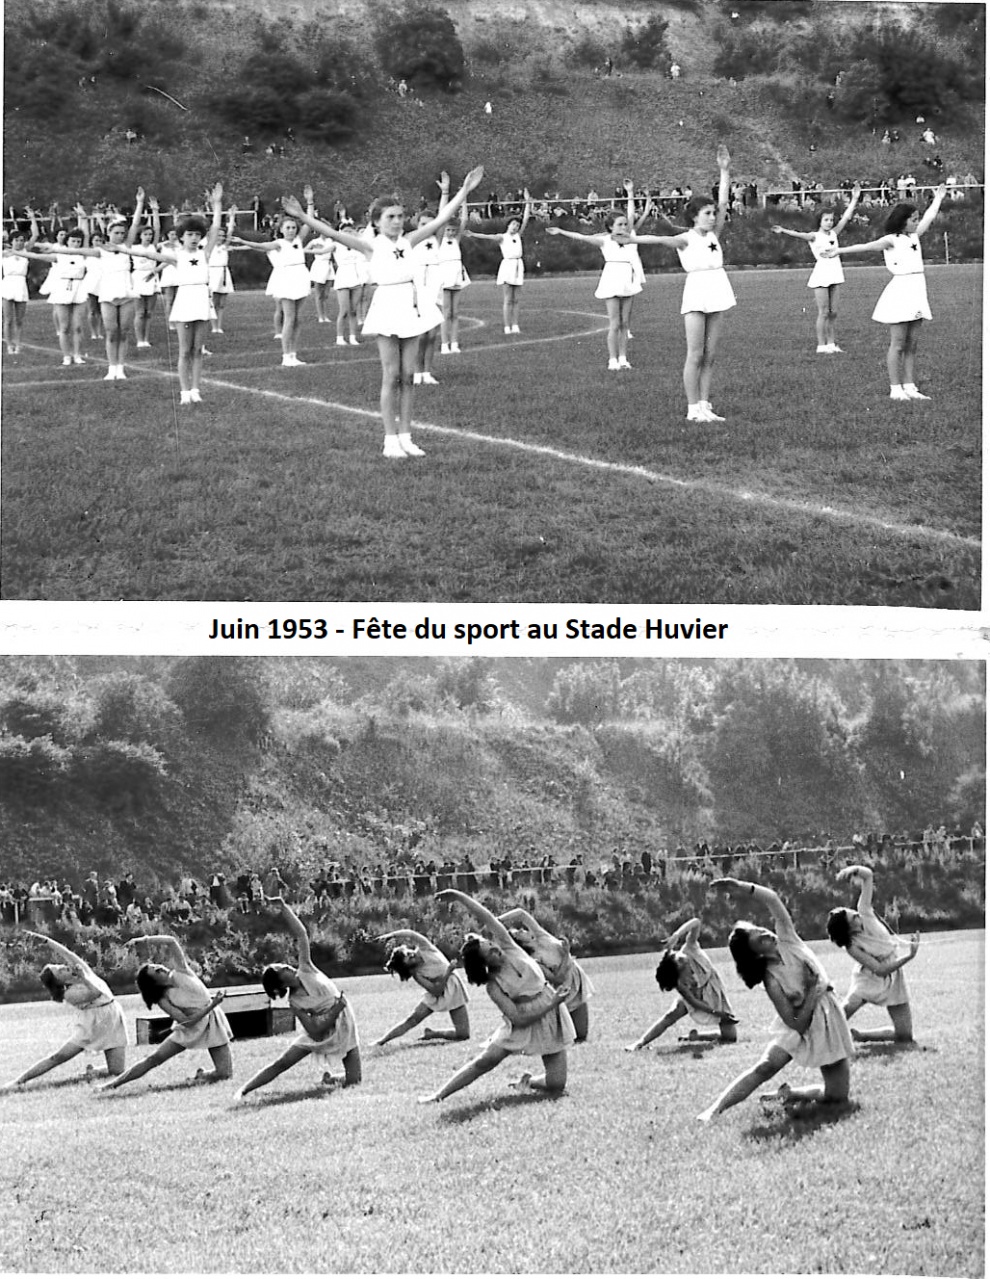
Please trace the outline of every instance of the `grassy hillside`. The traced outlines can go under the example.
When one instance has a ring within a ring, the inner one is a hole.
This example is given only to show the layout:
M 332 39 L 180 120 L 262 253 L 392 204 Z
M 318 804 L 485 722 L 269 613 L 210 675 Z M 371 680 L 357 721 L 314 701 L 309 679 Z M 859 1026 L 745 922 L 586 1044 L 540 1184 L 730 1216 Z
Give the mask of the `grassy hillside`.
M 467 60 L 462 92 L 400 96 L 387 90 L 371 44 L 376 14 L 399 7 L 391 0 L 307 0 L 289 5 L 263 0 L 208 5 L 197 0 L 149 0 L 141 9 L 143 23 L 174 33 L 186 44 L 182 57 L 130 80 L 101 75 L 70 88 L 60 111 L 44 120 L 9 110 L 6 122 L 6 184 L 9 202 L 128 201 L 140 182 L 167 204 L 192 197 L 220 176 L 233 199 L 245 205 L 258 192 L 271 208 L 280 193 L 312 181 L 324 206 L 337 197 L 357 209 L 382 188 L 398 187 L 409 200 L 435 195 L 434 178 L 443 166 L 458 175 L 480 160 L 487 168 L 486 188 L 585 194 L 590 186 L 607 193 L 629 176 L 638 184 L 707 186 L 714 178 L 714 149 L 720 140 L 730 145 L 735 174 L 765 186 L 805 175 L 829 185 L 844 177 L 872 179 L 921 165 L 925 152 L 913 123 L 893 153 L 864 125 L 845 123 L 827 109 L 819 87 L 805 92 L 799 75 L 752 76 L 735 83 L 712 76 L 719 13 L 713 0 L 664 4 L 542 0 L 491 6 L 480 0 L 462 0 L 448 7 Z M 286 48 L 299 52 L 328 32 L 367 59 L 358 134 L 347 144 L 289 142 L 281 159 L 264 154 L 265 137 L 258 136 L 252 153 L 242 153 L 243 129 L 224 123 L 209 103 L 217 89 L 235 82 L 245 55 L 270 35 L 273 22 Z M 621 35 L 658 11 L 668 20 L 667 46 L 683 73 L 678 81 L 622 62 Z M 948 171 L 982 170 L 981 112 L 939 124 L 940 153 Z M 605 79 L 592 66 L 596 50 L 616 57 L 616 73 Z M 862 20 L 866 5 L 834 5 L 835 22 Z M 11 0 L 5 12 L 8 32 L 19 24 L 28 0 Z M 784 41 L 788 24 L 777 24 L 765 38 Z M 128 127 L 142 136 L 130 146 L 123 139 Z

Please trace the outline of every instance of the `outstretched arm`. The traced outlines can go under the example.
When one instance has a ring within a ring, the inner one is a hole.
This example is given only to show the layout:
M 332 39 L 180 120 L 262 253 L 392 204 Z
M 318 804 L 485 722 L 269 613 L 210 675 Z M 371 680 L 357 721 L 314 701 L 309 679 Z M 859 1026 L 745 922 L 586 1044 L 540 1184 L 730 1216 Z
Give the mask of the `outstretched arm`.
M 92 973 L 90 966 L 76 954 L 60 943 L 45 935 L 27 930 L 24 935 L 31 937 L 48 945 L 72 970 L 80 975 L 87 975 Z
M 546 228 L 547 235 L 558 235 L 577 240 L 592 243 L 600 246 L 608 236 L 602 233 L 579 233 L 567 230 L 559 227 L 550 226 Z
M 776 892 L 764 886 L 748 881 L 743 881 L 732 878 L 720 878 L 711 881 L 711 887 L 727 890 L 733 897 L 743 901 L 751 898 L 763 905 L 771 914 L 777 927 L 788 931 L 790 935 L 797 936 L 792 919 L 786 907 Z
M 517 944 L 503 923 L 488 909 L 471 897 L 456 889 L 445 889 L 435 894 L 435 900 L 460 904 L 472 915 L 479 924 L 488 929 L 500 945 L 519 949 Z
M 349 233 L 340 231 L 306 211 L 294 196 L 283 196 L 282 203 L 284 210 L 292 217 L 335 242 L 341 243 L 370 257 L 372 250 L 371 244 L 365 238 Z M 248 241 L 240 240 L 240 243 L 248 247 L 262 247 L 266 249 L 273 247 L 273 243 L 257 246 Z
M 433 947 L 433 943 L 423 934 L 411 929 L 400 929 L 376 936 L 376 940 L 383 943 L 394 941 L 399 943 L 410 942 L 415 945 Z
M 815 239 L 814 233 L 796 231 L 774 223 L 771 227 L 771 232 L 775 234 L 784 235 L 810 243 Z
M 134 946 L 139 955 L 143 947 L 159 946 L 166 952 L 172 967 L 189 974 L 195 975 L 189 964 L 181 945 L 175 937 L 168 935 L 148 935 L 131 939 L 124 944 L 128 946 Z
M 833 250 L 826 250 L 823 256 L 827 257 L 842 256 L 847 256 L 879 250 L 883 250 L 893 247 L 896 238 L 892 235 L 886 235 L 873 241 L 847 246 L 840 246 Z
M 917 233 L 919 237 L 925 233 L 937 216 L 947 191 L 947 186 L 944 182 L 937 188 L 932 202 L 921 218 L 917 229 Z
M 670 950 L 678 949 L 683 945 L 698 941 L 700 932 L 701 922 L 699 918 L 692 918 L 680 926 L 675 931 L 667 940 L 666 947 Z

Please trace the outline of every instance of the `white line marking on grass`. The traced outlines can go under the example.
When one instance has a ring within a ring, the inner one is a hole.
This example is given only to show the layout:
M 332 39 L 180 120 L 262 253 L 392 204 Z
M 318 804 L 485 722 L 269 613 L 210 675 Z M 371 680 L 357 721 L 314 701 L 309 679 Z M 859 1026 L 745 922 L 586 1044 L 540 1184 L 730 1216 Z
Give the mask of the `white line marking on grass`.
M 909 538 L 919 538 L 980 549 L 981 540 L 919 525 L 907 525 L 833 507 L 752 492 L 705 480 L 685 479 L 631 464 L 612 462 L 525 441 L 488 435 L 473 431 L 415 420 L 413 426 L 418 429 L 442 435 L 505 448 L 615 475 L 637 478 L 689 492 L 699 492 L 749 505 L 761 506 L 801 515 L 828 519 L 841 524 L 858 525 Z M 290 396 L 278 392 L 209 379 L 217 387 L 287 402 L 347 413 L 376 421 L 381 419 L 378 411 L 312 397 Z

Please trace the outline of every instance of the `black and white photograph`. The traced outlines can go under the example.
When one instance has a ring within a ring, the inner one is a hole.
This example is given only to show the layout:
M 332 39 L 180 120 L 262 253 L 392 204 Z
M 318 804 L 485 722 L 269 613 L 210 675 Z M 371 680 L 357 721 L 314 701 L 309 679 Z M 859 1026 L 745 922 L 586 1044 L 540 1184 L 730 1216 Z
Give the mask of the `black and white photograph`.
M 10 601 L 375 601 L 840 605 L 959 610 L 980 608 L 982 281 L 985 132 L 985 5 L 844 0 L 297 0 L 8 0 L 5 6 L 3 596 Z
M 981 1276 L 984 1272 L 985 663 L 972 661 L 886 660 L 80 657 L 0 658 L 0 798 L 4 859 L 0 888 L 0 1265 L 4 1271 L 59 1273 L 847 1274 Z

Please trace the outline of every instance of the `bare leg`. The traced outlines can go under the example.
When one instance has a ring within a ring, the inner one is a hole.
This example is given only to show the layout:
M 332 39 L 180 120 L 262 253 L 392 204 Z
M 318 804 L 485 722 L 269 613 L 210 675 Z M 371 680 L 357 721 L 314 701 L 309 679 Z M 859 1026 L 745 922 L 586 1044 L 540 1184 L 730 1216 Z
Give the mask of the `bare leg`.
M 260 1070 L 241 1086 L 235 1095 L 235 1100 L 239 1100 L 249 1093 L 270 1083 L 281 1074 L 291 1068 L 310 1055 L 310 1049 L 292 1045 L 280 1056 L 276 1060 Z
M 621 299 L 616 298 L 606 298 L 606 309 L 609 326 L 607 336 L 607 348 L 610 361 L 619 359 L 619 336 Z
M 720 333 L 722 316 L 722 312 L 706 315 L 705 320 L 705 333 L 703 353 L 703 360 L 700 372 L 699 388 L 701 401 L 707 404 L 710 399 L 710 390 L 716 349 Z
M 450 1031 L 437 1031 L 428 1027 L 424 1032 L 423 1039 L 454 1041 L 464 1041 L 470 1039 L 470 1026 L 468 1008 L 463 1006 L 449 1011 L 449 1015 L 454 1029 Z
M 587 1001 L 570 1010 L 576 1036 L 575 1043 L 582 1043 L 587 1040 L 589 1029 L 589 1011 Z
M 43 1075 L 70 1060 L 82 1052 L 82 1048 L 69 1041 L 51 1054 L 35 1063 L 21 1074 L 18 1078 L 3 1086 L 0 1091 L 8 1091 Z
M 420 1003 L 406 1019 L 391 1029 L 381 1038 L 376 1042 L 376 1046 L 381 1046 L 406 1034 L 432 1015 L 432 1011 L 425 1003 Z
M 105 1050 L 105 1057 L 108 1075 L 115 1076 L 121 1074 L 125 1070 L 126 1064 L 126 1047 L 118 1047 Z
M 212 1083 L 228 1080 L 232 1077 L 233 1072 L 232 1057 L 229 1045 L 225 1044 L 208 1049 L 215 1068 L 210 1072 L 197 1070 L 195 1078 L 200 1082 Z
M 788 1064 L 791 1059 L 790 1055 L 778 1047 L 769 1046 L 759 1061 L 730 1084 L 711 1106 L 696 1117 L 701 1122 L 708 1123 L 725 1110 L 740 1103 L 751 1095 L 757 1088 L 766 1083 Z
M 891 1019 L 892 1027 L 865 1031 L 851 1030 L 853 1039 L 858 1042 L 877 1042 L 890 1041 L 902 1043 L 913 1043 L 913 1029 L 910 1005 L 906 1003 L 902 1005 L 887 1006 L 887 1011 Z
M 687 1014 L 688 1010 L 682 1001 L 678 1000 L 674 1005 L 637 1040 L 626 1046 L 626 1051 L 636 1051 L 645 1047 L 659 1037 L 668 1029 Z
M 439 1102 L 466 1087 L 496 1067 L 510 1054 L 500 1047 L 489 1047 L 480 1055 L 458 1070 L 436 1094 L 421 1098 L 421 1102 Z
M 848 1058 L 821 1068 L 823 1083 L 795 1088 L 783 1084 L 778 1094 L 784 1102 L 834 1104 L 846 1102 L 849 1096 L 850 1074 Z
M 697 405 L 701 398 L 700 378 L 705 346 L 705 315 L 700 312 L 689 312 L 684 316 L 685 334 L 687 347 L 683 378 L 685 392 L 689 407 Z
M 919 329 L 922 321 L 910 321 L 907 325 L 907 331 L 905 339 L 903 354 L 903 384 L 910 386 L 915 385 L 915 376 L 914 369 Z
M 112 1090 L 143 1076 L 173 1057 L 185 1051 L 182 1045 L 178 1044 L 171 1040 L 165 1040 L 153 1053 L 134 1064 L 126 1071 L 100 1086 L 101 1091 Z
M 544 1074 L 535 1076 L 524 1075 L 518 1086 L 520 1086 L 558 1096 L 565 1091 L 567 1079 L 567 1058 L 566 1049 L 556 1053 L 543 1055 Z
M 816 331 L 817 343 L 819 347 L 825 346 L 829 343 L 828 328 L 829 292 L 828 286 L 814 289 L 817 312 L 816 319 Z
M 379 335 L 377 340 L 382 367 L 382 381 L 380 399 L 380 405 L 385 437 L 397 436 L 399 429 L 397 418 L 400 402 L 401 364 L 401 350 L 399 338 Z
M 827 343 L 837 346 L 836 333 L 837 309 L 837 299 L 841 285 L 835 284 L 828 287 L 828 307 L 826 319 L 826 327 Z
M 904 380 L 904 352 L 908 337 L 909 323 L 903 322 L 890 325 L 890 342 L 887 355 L 887 363 L 889 379 L 891 387 L 902 385 Z

